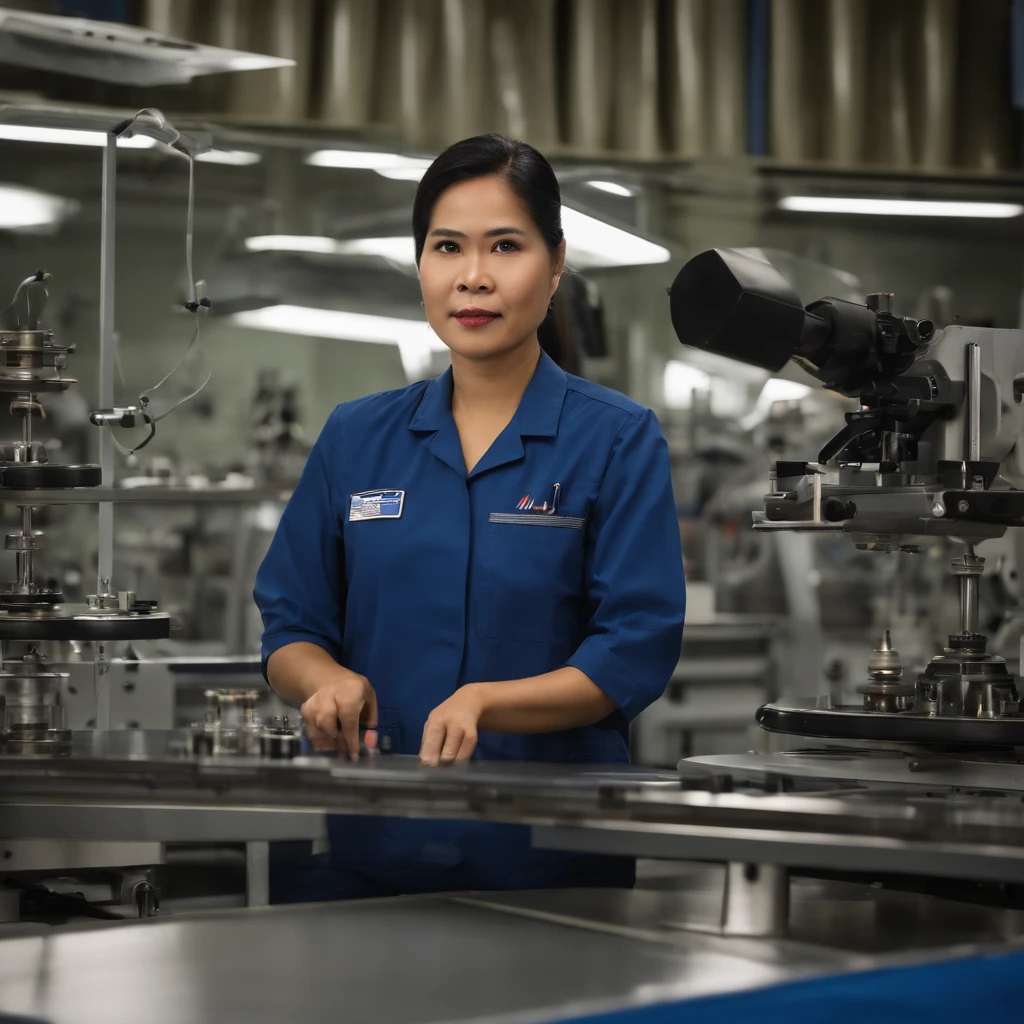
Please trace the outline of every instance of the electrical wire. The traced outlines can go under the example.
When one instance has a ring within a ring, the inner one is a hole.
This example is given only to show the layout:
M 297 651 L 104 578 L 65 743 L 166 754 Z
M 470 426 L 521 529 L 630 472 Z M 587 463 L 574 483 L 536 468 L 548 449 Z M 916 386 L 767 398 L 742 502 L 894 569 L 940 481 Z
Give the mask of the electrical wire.
M 172 369 L 154 385 L 141 392 L 138 398 L 139 410 L 150 431 L 145 440 L 133 448 L 126 447 L 118 441 L 109 422 L 106 425 L 117 448 L 130 456 L 148 445 L 156 434 L 156 424 L 169 416 L 200 393 L 212 379 L 213 369 L 209 356 L 202 344 L 201 333 L 201 310 L 210 308 L 211 302 L 207 297 L 200 301 L 193 268 L 195 192 L 194 155 L 188 151 L 189 169 L 188 194 L 185 240 L 185 259 L 190 299 L 184 306 L 196 316 L 195 327 L 192 336 L 182 355 Z M 207 366 L 206 376 L 198 386 L 159 415 L 154 415 L 150 410 L 152 396 L 179 372 L 192 351 L 197 346 L 205 358 Z M 161 112 L 152 108 L 139 111 L 121 130 L 127 130 L 140 116 L 149 115 L 159 122 L 161 129 L 168 127 Z M 175 136 L 168 145 L 172 146 L 182 137 L 176 129 L 171 128 Z M 116 364 L 120 373 L 120 361 L 115 353 Z

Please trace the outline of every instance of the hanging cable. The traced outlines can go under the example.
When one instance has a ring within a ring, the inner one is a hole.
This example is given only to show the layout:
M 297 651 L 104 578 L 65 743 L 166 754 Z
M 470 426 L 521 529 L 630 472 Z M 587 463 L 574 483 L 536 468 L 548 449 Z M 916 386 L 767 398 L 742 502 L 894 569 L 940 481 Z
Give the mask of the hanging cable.
M 194 220 L 195 198 L 194 155 L 188 151 L 189 169 L 188 197 L 185 238 L 185 261 L 188 280 L 188 300 L 184 303 L 185 309 L 195 315 L 195 328 L 189 343 L 174 367 L 155 384 L 140 393 L 137 408 L 124 410 L 126 416 L 104 415 L 93 421 L 105 423 L 117 448 L 125 454 L 132 455 L 148 445 L 156 435 L 156 424 L 170 415 L 201 392 L 212 378 L 212 363 L 201 342 L 201 313 L 212 308 L 212 302 L 207 296 L 199 297 L 197 284 L 193 270 Z M 157 416 L 151 409 L 151 397 L 178 373 L 196 346 L 202 352 L 207 364 L 206 376 L 197 387 Z M 140 415 L 144 424 L 149 425 L 149 435 L 137 446 L 130 448 L 121 444 L 114 434 L 113 425 L 133 426 L 135 414 Z M 125 130 L 142 115 L 149 114 L 165 129 L 167 124 L 159 111 L 149 109 L 138 112 L 125 126 Z M 180 139 L 180 133 L 173 129 L 176 137 L 168 144 L 172 145 Z M 115 353 L 115 359 L 120 370 L 120 362 Z

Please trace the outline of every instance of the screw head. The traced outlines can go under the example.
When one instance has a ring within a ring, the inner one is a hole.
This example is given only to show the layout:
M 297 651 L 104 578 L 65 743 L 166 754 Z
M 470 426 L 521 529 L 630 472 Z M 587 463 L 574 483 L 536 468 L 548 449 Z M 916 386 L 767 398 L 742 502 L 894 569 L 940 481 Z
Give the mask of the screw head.
M 970 503 L 966 500 L 962 500 L 958 502 L 957 508 L 960 513 L 964 514 L 970 511 Z

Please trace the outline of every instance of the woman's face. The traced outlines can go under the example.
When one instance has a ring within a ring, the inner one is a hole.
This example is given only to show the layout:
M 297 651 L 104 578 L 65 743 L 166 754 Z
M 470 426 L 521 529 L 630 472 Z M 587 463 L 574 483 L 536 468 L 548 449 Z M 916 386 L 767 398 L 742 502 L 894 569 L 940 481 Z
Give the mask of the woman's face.
M 446 190 L 435 202 L 419 267 L 421 286 L 427 318 L 434 331 L 455 355 L 473 359 L 486 359 L 513 350 L 533 336 L 545 316 L 564 263 L 564 246 L 554 259 L 524 204 L 498 176 L 465 181 Z

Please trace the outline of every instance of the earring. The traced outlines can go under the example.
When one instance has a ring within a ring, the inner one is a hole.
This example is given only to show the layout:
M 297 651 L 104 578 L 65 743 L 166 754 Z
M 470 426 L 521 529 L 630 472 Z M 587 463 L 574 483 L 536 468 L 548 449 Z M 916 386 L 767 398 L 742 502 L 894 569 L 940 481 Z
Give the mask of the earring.
M 553 310 L 554 308 L 554 300 L 552 297 L 552 299 L 549 303 L 549 310 Z

